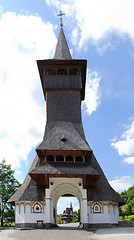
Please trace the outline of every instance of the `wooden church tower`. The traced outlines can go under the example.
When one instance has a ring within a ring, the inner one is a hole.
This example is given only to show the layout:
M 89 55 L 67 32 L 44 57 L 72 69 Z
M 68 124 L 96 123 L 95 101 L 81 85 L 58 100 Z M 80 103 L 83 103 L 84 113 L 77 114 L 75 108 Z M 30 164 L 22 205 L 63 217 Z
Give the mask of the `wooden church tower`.
M 87 61 L 72 59 L 61 24 L 61 27 L 55 53 L 54 58 L 47 60 L 38 60 L 37 62 L 44 95 L 46 103 L 46 125 L 43 140 L 36 150 L 37 155 L 22 185 L 13 196 L 9 199 L 8 203 L 15 204 L 15 210 L 16 226 L 21 227 L 51 227 L 57 224 L 57 201 L 62 196 L 75 196 L 79 201 L 81 221 L 86 228 L 90 224 L 95 224 L 106 223 L 111 224 L 115 223 L 118 224 L 119 218 L 119 206 L 124 203 L 120 197 L 112 188 L 109 184 L 92 151 L 86 140 L 82 124 L 81 113 L 81 103 L 84 99 L 85 95 L 86 69 Z

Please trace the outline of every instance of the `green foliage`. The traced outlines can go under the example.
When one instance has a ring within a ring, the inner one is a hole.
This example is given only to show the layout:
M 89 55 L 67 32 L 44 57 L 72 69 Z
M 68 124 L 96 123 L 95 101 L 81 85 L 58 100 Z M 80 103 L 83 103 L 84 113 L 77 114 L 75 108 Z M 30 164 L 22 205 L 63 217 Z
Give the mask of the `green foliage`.
M 12 207 L 7 204 L 8 199 L 14 194 L 16 190 L 20 187 L 20 183 L 16 180 L 14 176 L 14 172 L 11 168 L 11 165 L 6 165 L 6 161 L 4 159 L 0 164 L 0 193 L 1 211 L 1 222 L 3 225 L 3 217 L 8 216 L 8 217 L 10 216 L 11 217 L 14 216 Z M 11 213 L 11 216 L 10 215 Z
M 57 224 L 62 224 L 61 218 L 61 214 L 59 215 L 57 215 Z
M 75 223 L 80 222 L 80 209 L 77 210 L 79 211 L 74 211 L 73 218 L 72 219 L 72 223 Z
M 125 221 L 126 216 L 133 215 L 134 213 L 134 186 L 130 187 L 126 192 L 126 190 L 120 194 L 120 195 L 126 203 L 123 208 L 122 210 L 120 207 L 119 212 L 121 217 L 122 215 L 122 219 L 124 219 Z
M 78 222 L 80 222 L 80 209 L 78 209 Z
M 5 220 L 6 218 L 10 218 L 15 219 L 15 214 L 14 209 L 6 205 L 4 215 Z
M 130 221 L 134 220 L 134 215 L 130 215 L 128 216 L 124 216 L 124 218 L 121 216 L 119 217 L 120 221 L 125 221 L 123 220 L 128 221 Z
M 1 226 L 1 222 L 0 225 L 0 229 L 3 228 L 1 229 L 5 228 L 3 229 L 11 227 L 15 227 L 15 222 L 12 223 L 5 223 L 4 226 Z
M 76 219 L 75 214 L 73 214 L 72 223 L 78 222 L 77 221 L 77 217 Z

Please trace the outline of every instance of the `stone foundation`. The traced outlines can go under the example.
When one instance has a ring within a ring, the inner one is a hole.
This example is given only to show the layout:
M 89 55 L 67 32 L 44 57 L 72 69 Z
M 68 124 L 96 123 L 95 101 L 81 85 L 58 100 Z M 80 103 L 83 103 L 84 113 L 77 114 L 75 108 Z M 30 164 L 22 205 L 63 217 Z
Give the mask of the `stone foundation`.
M 39 226 L 38 223 L 18 223 L 14 225 L 18 228 L 27 229 L 39 229 L 44 228 L 48 229 L 56 227 L 55 226 L 55 225 L 51 223 L 42 223 L 42 226 Z
M 98 223 L 94 224 L 88 224 L 88 228 L 93 228 L 97 229 L 104 228 L 114 228 L 120 226 L 117 224 L 103 223 Z M 87 228 L 87 227 L 86 226 L 86 228 Z
M 108 228 L 123 227 L 134 227 L 134 221 L 119 221 L 118 224 L 103 223 L 92 224 L 88 224 L 88 228 L 93 228 L 97 229 L 102 228 Z M 86 227 L 84 225 L 84 228 L 88 229 L 87 228 L 87 224 Z
M 83 227 L 84 229 L 88 229 L 89 227 L 89 223 L 83 223 Z
M 134 221 L 120 221 L 118 224 L 119 227 L 134 227 Z
M 46 229 L 54 228 L 56 226 L 54 224 L 50 223 L 46 223 L 45 226 Z

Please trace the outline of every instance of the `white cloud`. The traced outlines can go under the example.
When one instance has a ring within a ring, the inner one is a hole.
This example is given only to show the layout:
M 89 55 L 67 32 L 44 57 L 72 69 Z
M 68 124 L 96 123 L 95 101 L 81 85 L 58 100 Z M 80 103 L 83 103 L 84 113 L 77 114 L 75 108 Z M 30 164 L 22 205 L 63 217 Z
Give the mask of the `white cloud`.
M 129 164 L 134 164 L 134 157 L 126 157 L 128 158 L 124 158 L 123 161 Z
M 134 1 L 132 0 L 97 0 L 91 1 L 93 0 L 82 0 L 84 1 L 78 0 L 64 0 L 62 1 L 46 0 L 46 3 L 55 7 L 59 10 L 59 6 L 66 14 L 68 18 L 72 17 L 72 23 L 74 22 L 74 18 L 77 22 L 77 28 L 78 26 L 81 33 L 80 43 L 79 41 L 81 47 L 82 46 L 85 40 L 89 37 L 93 38 L 94 40 L 98 40 L 104 37 L 106 33 L 109 33 L 113 31 L 117 34 L 122 37 L 124 37 L 123 34 L 126 33 L 133 39 L 134 39 L 134 26 L 133 28 L 134 16 L 133 12 L 134 6 Z M 70 24 L 70 19 L 69 22 Z
M 74 45 L 77 45 L 78 42 L 79 30 L 77 27 L 73 29 L 72 33 L 71 40 Z
M 27 160 L 27 157 L 31 149 L 42 139 L 45 125 L 45 109 L 44 105 L 38 104 L 39 100 L 43 101 L 43 96 L 36 61 L 38 59 L 54 57 L 52 55 L 55 48 L 56 40 L 53 30 L 53 26 L 49 23 L 43 23 L 40 17 L 34 16 L 17 15 L 9 12 L 2 15 L 0 22 L 1 35 L 0 40 L 0 122 L 0 159 L 1 161 L 4 157 L 9 165 L 9 162 L 14 167 L 19 166 L 21 160 Z
M 20 172 L 22 171 L 19 170 L 15 171 L 16 176 L 17 175 L 20 175 L 22 173 Z
M 134 185 L 134 179 L 132 177 L 128 176 L 123 176 L 121 177 L 117 177 L 113 180 L 109 181 L 110 185 L 117 191 L 120 192 L 126 190 L 133 185 Z
M 101 78 L 102 77 L 99 77 L 97 72 L 90 72 L 88 69 L 87 73 L 86 84 L 86 89 L 84 105 L 86 106 L 86 110 L 90 116 L 92 113 L 92 112 L 96 111 L 96 110 L 100 103 L 100 96 L 101 98 L 99 85 Z
M 112 142 L 111 146 L 115 148 L 118 152 L 118 153 L 121 157 L 123 155 L 132 156 L 134 153 L 134 121 L 132 121 L 131 124 L 126 127 L 126 126 L 124 127 L 128 129 L 127 130 L 123 132 L 123 133 L 120 138 L 122 138 L 118 141 Z M 130 160 L 126 159 L 125 162 L 130 163 L 130 161 L 132 161 L 132 158 L 130 158 Z

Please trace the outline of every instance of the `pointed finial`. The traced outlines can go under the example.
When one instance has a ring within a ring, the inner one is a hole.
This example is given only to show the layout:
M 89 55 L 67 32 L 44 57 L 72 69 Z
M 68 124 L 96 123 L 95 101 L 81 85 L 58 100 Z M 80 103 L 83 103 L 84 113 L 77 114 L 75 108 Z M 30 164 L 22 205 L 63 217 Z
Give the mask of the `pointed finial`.
M 62 13 L 61 9 L 60 12 L 57 16 L 61 17 L 60 18 L 60 27 L 62 28 L 63 27 L 62 16 L 66 14 Z

